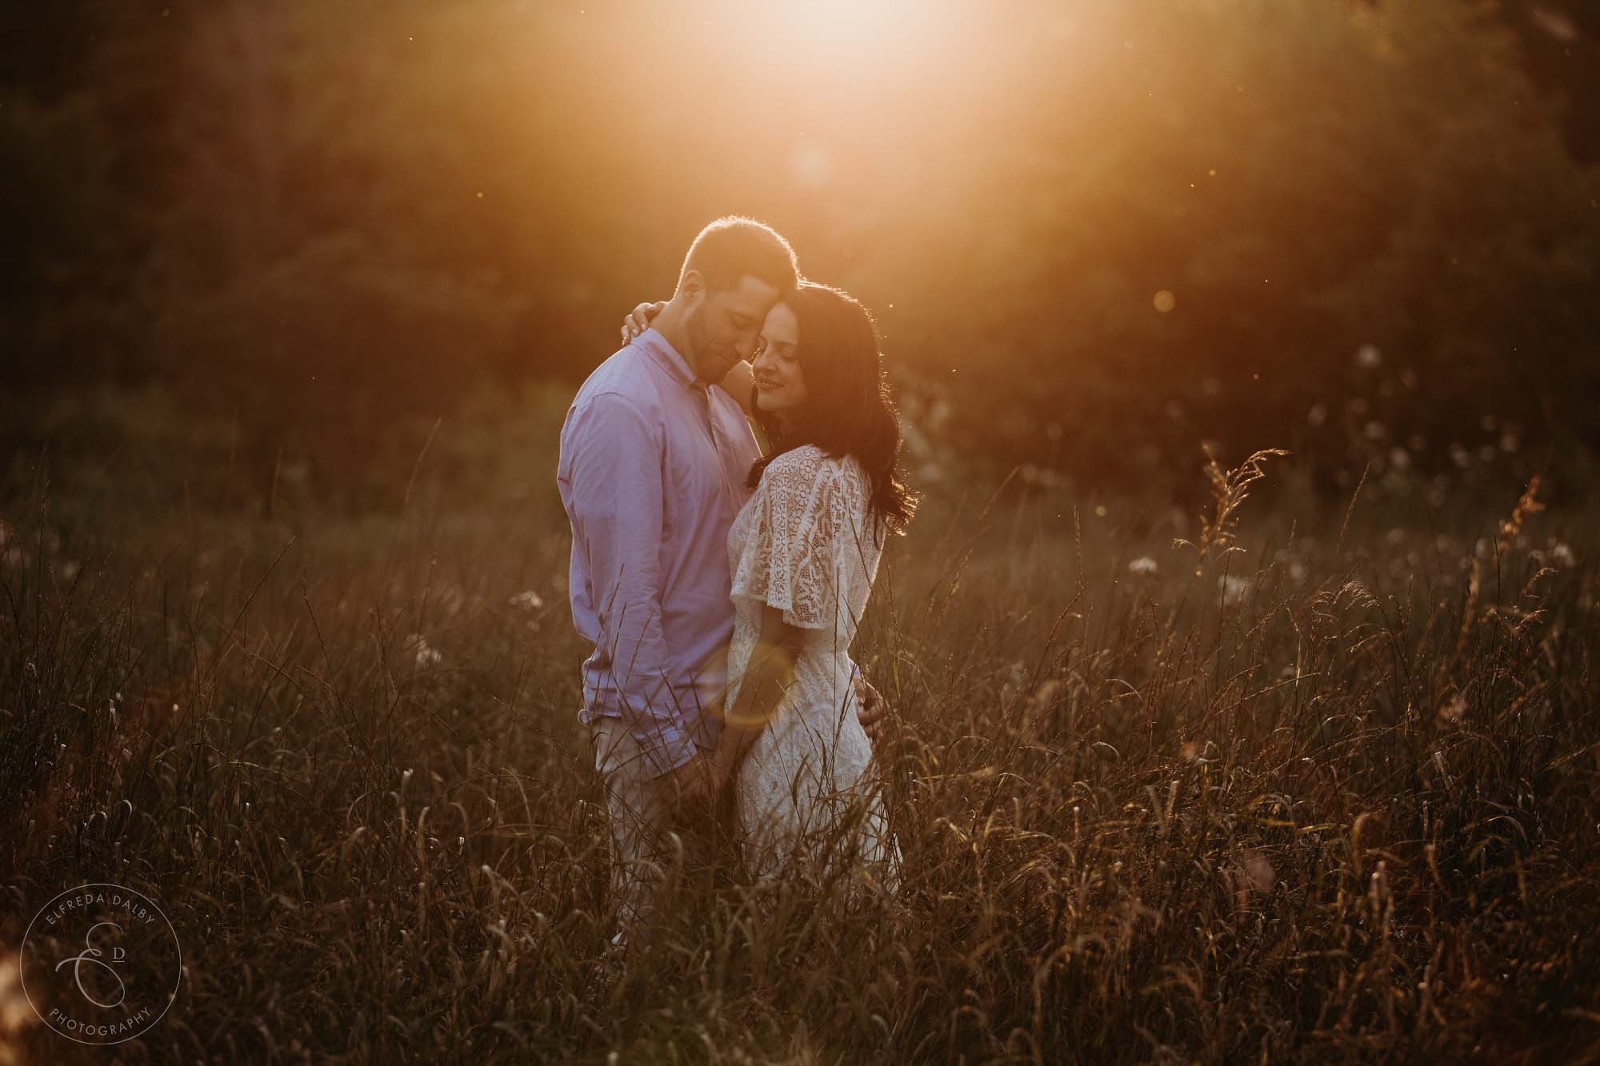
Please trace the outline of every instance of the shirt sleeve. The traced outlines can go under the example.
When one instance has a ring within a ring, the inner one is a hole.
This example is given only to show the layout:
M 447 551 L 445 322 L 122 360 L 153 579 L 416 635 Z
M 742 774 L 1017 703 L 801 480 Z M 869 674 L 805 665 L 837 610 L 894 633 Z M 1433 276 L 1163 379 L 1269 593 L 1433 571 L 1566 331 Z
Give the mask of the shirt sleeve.
M 586 556 L 591 598 L 598 623 L 600 652 L 610 664 L 623 720 L 638 742 L 655 777 L 684 765 L 697 753 L 692 734 L 667 682 L 667 652 L 661 624 L 660 555 L 663 532 L 662 442 L 659 427 L 654 427 L 626 397 L 605 393 L 592 399 L 575 423 L 571 449 L 570 482 L 575 543 Z

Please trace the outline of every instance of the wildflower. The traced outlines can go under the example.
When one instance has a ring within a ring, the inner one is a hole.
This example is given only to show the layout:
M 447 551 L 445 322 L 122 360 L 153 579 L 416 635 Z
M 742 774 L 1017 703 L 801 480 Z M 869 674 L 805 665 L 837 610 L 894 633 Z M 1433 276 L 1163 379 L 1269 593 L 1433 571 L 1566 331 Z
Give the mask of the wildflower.
M 517 594 L 510 598 L 509 602 L 511 606 L 527 610 L 538 610 L 544 607 L 545 600 L 535 591 L 531 589 Z
M 1389 459 L 1390 464 L 1395 470 L 1404 471 L 1411 467 L 1411 459 L 1409 453 L 1403 448 L 1397 446 L 1390 449 Z
M 1374 368 L 1380 365 L 1382 361 L 1381 351 L 1374 344 L 1368 343 L 1360 346 L 1356 353 L 1356 363 L 1363 368 Z
M 414 633 L 407 637 L 405 643 L 407 649 L 413 651 L 416 665 L 420 667 L 436 664 L 441 661 L 442 655 L 439 650 L 431 646 L 423 635 Z
M 1274 868 L 1263 853 L 1254 849 L 1244 849 L 1239 858 L 1239 866 L 1246 879 L 1249 886 L 1258 892 L 1267 893 L 1273 889 L 1277 880 Z
M 1248 579 L 1231 575 L 1225 575 L 1219 579 L 1219 587 L 1222 592 L 1224 604 L 1231 605 L 1243 599 L 1249 592 L 1251 583 Z
M 1550 561 L 1563 568 L 1573 568 L 1576 564 L 1576 559 L 1569 545 L 1563 542 L 1556 542 L 1551 548 L 1548 556 Z
M 1154 575 L 1158 569 L 1158 564 L 1154 559 L 1148 556 L 1142 556 L 1129 562 L 1128 569 L 1130 573 L 1138 575 Z

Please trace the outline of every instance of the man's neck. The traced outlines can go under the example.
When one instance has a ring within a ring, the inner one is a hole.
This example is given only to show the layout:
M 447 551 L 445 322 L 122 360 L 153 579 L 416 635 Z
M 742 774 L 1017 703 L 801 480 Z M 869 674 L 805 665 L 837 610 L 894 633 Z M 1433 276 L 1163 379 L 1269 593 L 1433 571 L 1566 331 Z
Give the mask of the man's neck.
M 677 352 L 684 360 L 692 372 L 697 372 L 688 349 L 688 339 L 684 321 L 685 309 L 675 296 L 662 310 L 650 324 Z

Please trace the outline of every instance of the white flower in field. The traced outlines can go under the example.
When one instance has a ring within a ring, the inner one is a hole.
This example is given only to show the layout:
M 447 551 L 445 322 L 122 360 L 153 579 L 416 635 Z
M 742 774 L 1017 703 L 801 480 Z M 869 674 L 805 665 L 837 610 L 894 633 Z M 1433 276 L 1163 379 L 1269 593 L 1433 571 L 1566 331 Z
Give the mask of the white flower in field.
M 1309 410 L 1307 416 L 1308 423 L 1313 426 L 1321 426 L 1326 420 L 1328 413 L 1326 406 L 1321 403 L 1316 403 Z
M 405 645 L 407 649 L 414 652 L 416 666 L 426 666 L 436 664 L 442 660 L 442 655 L 439 650 L 431 646 L 422 634 L 413 633 L 406 638 Z
M 1440 717 L 1448 721 L 1456 721 L 1462 718 L 1469 706 L 1463 695 L 1457 692 L 1441 704 L 1438 712 Z
M 1253 849 L 1245 849 L 1239 857 L 1239 866 L 1249 887 L 1260 893 L 1270 893 L 1274 887 L 1277 879 L 1274 869 L 1264 854 Z
M 516 594 L 508 600 L 511 606 L 527 610 L 538 610 L 544 607 L 545 602 L 542 596 L 532 589 Z
M 1573 568 L 1576 564 L 1576 559 L 1569 545 L 1563 542 L 1556 542 L 1549 551 L 1549 560 L 1559 566 L 1565 568 Z
M 1288 570 L 1291 580 L 1297 585 L 1303 585 L 1309 574 L 1308 566 L 1301 559 L 1295 558 L 1290 561 Z
M 1390 449 L 1389 457 L 1390 464 L 1396 471 L 1405 471 L 1411 467 L 1411 458 L 1408 452 L 1402 448 L 1397 446 Z
M 1356 363 L 1363 368 L 1374 368 L 1380 365 L 1382 361 L 1381 350 L 1370 342 L 1359 347 L 1356 353 Z
M 1228 575 L 1219 578 L 1219 587 L 1222 592 L 1224 604 L 1230 605 L 1238 602 L 1247 595 L 1251 587 L 1251 582 L 1246 578 Z
M 437 601 L 444 612 L 448 615 L 457 613 L 465 604 L 466 597 L 462 590 L 452 585 L 446 585 L 439 588 L 436 593 Z
M 1141 556 L 1129 562 L 1128 569 L 1130 573 L 1138 575 L 1154 575 L 1158 570 L 1158 563 L 1150 556 Z

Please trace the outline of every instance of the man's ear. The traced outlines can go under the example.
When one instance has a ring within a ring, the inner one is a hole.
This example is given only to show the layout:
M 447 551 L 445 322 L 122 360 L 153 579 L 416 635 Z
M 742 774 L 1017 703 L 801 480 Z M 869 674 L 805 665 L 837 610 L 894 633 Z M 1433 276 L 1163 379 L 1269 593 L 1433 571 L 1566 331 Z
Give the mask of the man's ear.
M 684 273 L 677 293 L 684 298 L 686 303 L 691 306 L 697 303 L 706 295 L 707 287 L 703 276 L 698 269 L 692 269 Z

